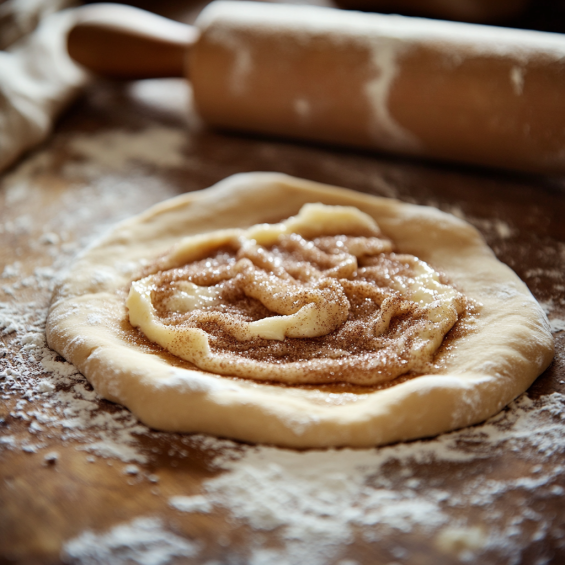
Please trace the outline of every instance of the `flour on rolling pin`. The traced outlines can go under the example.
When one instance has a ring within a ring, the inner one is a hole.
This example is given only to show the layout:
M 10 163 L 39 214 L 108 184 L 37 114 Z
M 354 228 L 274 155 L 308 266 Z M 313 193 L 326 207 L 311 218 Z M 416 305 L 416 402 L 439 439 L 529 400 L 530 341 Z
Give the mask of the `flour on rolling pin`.
M 562 149 L 565 141 L 565 115 L 562 109 L 565 39 L 555 34 L 402 17 L 348 12 L 310 6 L 270 5 L 242 2 L 215 2 L 205 9 L 196 23 L 202 35 L 191 50 L 189 70 L 199 111 L 208 122 L 216 126 L 365 147 L 452 160 L 523 169 L 563 170 L 565 159 Z
M 346 49 L 357 41 L 356 37 L 366 35 L 368 60 L 366 65 L 368 72 L 364 92 L 373 114 L 373 120 L 368 124 L 369 132 L 380 145 L 391 150 L 418 150 L 420 143 L 416 137 L 397 123 L 389 113 L 387 101 L 390 87 L 398 71 L 396 61 L 398 54 L 406 48 L 398 38 L 371 37 L 363 14 L 356 14 L 349 25 L 344 25 L 341 12 L 304 7 L 299 10 L 283 8 L 275 21 L 269 8 L 263 12 L 261 5 L 240 3 L 235 12 L 225 11 L 225 3 L 215 3 L 199 18 L 199 26 L 204 31 L 203 39 L 210 44 L 228 50 L 233 58 L 231 70 L 227 75 L 230 93 L 236 97 L 255 97 L 255 83 L 258 74 L 263 72 L 263 64 L 255 64 L 253 54 L 258 52 L 254 43 L 259 38 L 274 38 L 277 49 L 285 53 L 278 61 L 288 60 L 287 65 L 299 60 L 307 49 L 317 49 L 316 44 L 328 44 L 339 50 Z M 309 127 L 313 111 L 318 112 L 323 101 L 318 92 L 312 93 L 312 88 L 324 87 L 323 79 L 312 86 L 302 81 L 298 88 L 303 88 L 291 102 L 290 108 L 296 117 L 305 127 Z M 292 70 L 287 73 L 283 71 L 280 76 L 287 81 Z

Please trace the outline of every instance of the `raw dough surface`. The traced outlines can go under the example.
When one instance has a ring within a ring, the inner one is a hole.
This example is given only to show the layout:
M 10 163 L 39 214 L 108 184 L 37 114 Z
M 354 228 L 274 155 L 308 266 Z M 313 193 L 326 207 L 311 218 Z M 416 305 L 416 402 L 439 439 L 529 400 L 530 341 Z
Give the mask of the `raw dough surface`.
M 77 366 L 103 397 L 129 407 L 145 424 L 163 430 L 207 433 L 244 440 L 297 447 L 370 446 L 434 435 L 479 422 L 494 414 L 528 388 L 554 357 L 553 342 L 544 313 L 519 278 L 496 258 L 475 229 L 463 221 L 432 208 L 411 205 L 271 173 L 251 173 L 228 178 L 211 189 L 175 198 L 117 226 L 109 235 L 85 252 L 62 278 L 55 290 L 47 325 L 48 344 Z M 289 386 L 211 374 L 155 345 L 130 325 L 125 304 L 132 281 L 140 279 L 151 264 L 170 253 L 183 237 L 226 229 L 245 229 L 262 222 L 276 223 L 296 214 L 307 203 L 357 207 L 376 221 L 384 236 L 391 239 L 399 253 L 412 254 L 444 274 L 457 289 L 480 306 L 472 328 L 439 349 L 433 374 L 403 377 L 386 385 L 363 386 L 334 384 Z

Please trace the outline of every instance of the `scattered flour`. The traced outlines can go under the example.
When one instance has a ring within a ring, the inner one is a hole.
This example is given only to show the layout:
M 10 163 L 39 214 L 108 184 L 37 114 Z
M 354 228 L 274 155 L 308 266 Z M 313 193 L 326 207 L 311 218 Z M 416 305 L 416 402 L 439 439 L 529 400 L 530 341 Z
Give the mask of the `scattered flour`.
M 5 401 L 16 401 L 9 417 L 26 423 L 31 438 L 24 440 L 2 438 L 8 428 L 0 429 L 0 446 L 13 449 L 22 448 L 31 453 L 43 447 L 36 434 L 45 428 L 65 441 L 69 440 L 79 443 L 78 448 L 105 457 L 116 457 L 126 462 L 146 463 L 148 457 L 140 451 L 135 435 L 152 433 L 134 418 L 129 411 L 107 404 L 101 405 L 100 400 L 76 369 L 47 347 L 45 340 L 45 322 L 49 300 L 57 273 L 62 272 L 78 253 L 98 237 L 105 228 L 102 221 L 92 216 L 94 210 L 108 211 L 109 221 L 116 221 L 135 212 L 131 207 L 132 182 L 140 182 L 136 175 L 142 177 L 144 187 L 160 189 L 153 196 L 148 189 L 148 203 L 141 201 L 138 206 L 141 211 L 163 192 L 164 181 L 151 178 L 147 173 L 152 167 L 173 168 L 182 166 L 186 136 L 183 129 L 152 125 L 136 131 L 115 130 L 59 138 L 51 147 L 38 151 L 1 178 L 0 185 L 4 193 L 8 220 L 0 224 L 0 231 L 20 238 L 21 246 L 41 258 L 41 263 L 30 271 L 20 260 L 2 268 L 0 279 L 0 291 L 5 297 L 0 303 L 0 334 L 8 349 L 0 349 L 0 393 Z M 21 205 L 45 190 L 41 180 L 50 169 L 74 185 L 50 213 L 46 211 L 45 224 L 37 235 L 38 227 L 27 214 L 18 214 Z M 82 238 L 71 235 L 83 232 L 83 225 L 99 224 L 98 230 Z M 57 152 L 62 148 L 68 156 L 62 165 L 58 165 Z
M 482 425 L 443 435 L 436 439 L 367 450 L 339 449 L 300 452 L 263 446 L 242 446 L 234 442 L 199 435 L 187 436 L 193 445 L 216 450 L 213 465 L 224 472 L 202 484 L 202 495 L 174 496 L 168 500 L 170 506 L 183 513 L 210 513 L 215 507 L 227 510 L 235 521 L 252 527 L 255 532 L 275 532 L 281 543 L 280 548 L 264 547 L 260 535 L 254 536 L 246 563 L 264 565 L 323 565 L 341 557 L 349 544 L 358 539 L 385 547 L 388 539 L 409 539 L 415 532 L 434 539 L 437 549 L 470 563 L 483 554 L 497 556 L 501 563 L 519 563 L 534 534 L 543 539 L 550 535 L 551 518 L 538 513 L 529 505 L 528 494 L 535 490 L 537 498 L 562 498 L 565 490 L 554 482 L 563 476 L 565 395 L 554 393 L 534 401 L 523 395 L 509 409 Z M 81 564 L 99 563 L 90 554 L 100 557 L 115 550 L 118 527 L 104 535 L 84 534 L 66 545 L 66 552 Z M 481 475 L 467 476 L 473 461 L 486 460 L 508 452 L 514 453 L 521 465 L 530 465 L 529 476 L 520 473 L 504 481 L 493 481 Z M 418 472 L 423 466 L 449 465 L 453 473 L 461 477 L 460 488 L 455 490 Z M 155 523 L 152 541 L 163 535 L 163 544 L 169 536 L 161 523 Z M 504 518 L 494 510 L 501 505 L 514 507 L 515 511 L 506 513 Z M 137 551 L 132 531 L 135 523 L 120 526 L 133 537 L 133 551 Z M 461 510 L 464 516 L 474 515 L 474 521 L 461 521 Z M 534 462 L 544 460 L 543 469 Z M 389 548 L 398 553 L 403 548 Z
M 135 465 L 131 464 L 133 465 L 128 465 L 123 469 L 123 473 L 129 475 L 137 475 L 140 471 L 139 467 Z
M 511 548 L 505 546 L 508 525 L 498 517 L 489 516 L 493 505 L 508 498 L 508 494 L 519 492 L 526 496 L 533 489 L 544 492 L 547 497 L 563 495 L 552 489 L 552 483 L 563 471 L 562 457 L 565 452 L 564 422 L 565 395 L 554 393 L 534 402 L 524 395 L 507 410 L 481 426 L 450 433 L 433 440 L 400 444 L 375 450 L 353 450 L 349 449 L 299 452 L 268 447 L 248 447 L 231 459 L 217 459 L 216 464 L 226 472 L 206 482 L 203 487 L 211 504 L 227 508 L 233 516 L 260 531 L 276 530 L 284 541 L 284 551 L 274 553 L 269 563 L 282 565 L 300 563 L 300 556 L 308 555 L 308 563 L 314 565 L 326 563 L 342 547 L 353 541 L 360 531 L 366 541 L 384 543 L 393 530 L 406 534 L 418 531 L 430 534 L 453 526 L 451 512 L 457 508 L 472 509 L 482 514 L 481 524 L 488 524 L 488 530 L 474 536 L 463 551 L 475 555 L 487 550 L 502 550 L 502 555 L 520 554 L 521 544 L 526 547 L 529 539 L 513 540 Z M 487 459 L 507 451 L 529 454 L 537 452 L 546 463 L 543 474 L 534 478 L 518 478 L 506 481 L 485 481 L 483 476 L 466 479 L 457 492 L 414 474 L 415 465 L 452 465 L 454 472 L 462 473 L 471 461 Z
M 199 495 L 193 496 L 174 496 L 169 499 L 169 505 L 174 508 L 182 512 L 194 513 L 209 513 L 212 509 L 212 504 L 205 496 Z
M 138 564 L 143 565 L 166 565 L 178 557 L 194 557 L 198 552 L 198 544 L 168 532 L 164 527 L 162 521 L 156 518 L 140 517 L 127 524 L 120 524 L 104 534 L 97 534 L 87 531 L 65 544 L 63 551 L 64 562 L 77 563 L 84 565 L 99 565 L 103 564 L 122 565 Z
M 540 304 L 548 317 L 548 319 L 551 331 L 555 334 L 565 331 L 565 318 L 560 317 L 556 312 L 559 312 L 557 304 L 552 300 L 540 302 Z
M 129 411 L 119 408 L 100 408 L 100 399 L 74 367 L 48 348 L 45 341 L 44 328 L 47 309 L 36 303 L 26 303 L 0 304 L 0 328 L 4 335 L 14 335 L 19 351 L 0 360 L 0 389 L 3 399 L 20 398 L 9 416 L 27 422 L 31 431 L 39 431 L 44 424 L 52 430 L 59 428 L 58 436 L 64 441 L 89 442 L 77 447 L 104 457 L 116 457 L 126 462 L 146 463 L 147 457 L 136 447 L 137 441 L 135 434 L 149 433 L 148 429 L 137 421 Z M 14 448 L 24 446 L 13 443 L 7 446 Z
M 489 219 L 466 215 L 459 206 L 441 206 L 435 201 L 428 201 L 427 205 L 440 208 L 449 213 L 472 224 L 486 234 L 494 236 L 502 240 L 515 236 L 518 231 L 500 218 L 491 218 Z
M 91 165 L 98 167 L 103 166 L 110 170 L 122 170 L 130 166 L 141 163 L 162 167 L 184 167 L 184 157 L 181 151 L 187 142 L 186 133 L 181 129 L 174 129 L 158 126 L 154 126 L 140 131 L 133 131 L 117 130 L 104 132 L 94 136 L 90 134 L 86 135 L 75 136 L 69 146 L 76 155 L 88 160 Z
M 565 319 L 557 318 L 552 318 L 548 320 L 550 321 L 549 322 L 552 333 L 558 333 L 564 331 L 565 331 Z
M 202 435 L 183 436 L 183 444 L 214 452 L 213 465 L 222 473 L 202 484 L 201 494 L 170 497 L 169 504 L 182 513 L 209 513 L 215 508 L 225 508 L 237 523 L 247 524 L 257 531 L 273 532 L 281 539 L 281 548 L 265 548 L 259 540 L 251 547 L 247 562 L 262 565 L 292 565 L 304 562 L 305 555 L 309 565 L 324 565 L 360 536 L 367 543 L 384 544 L 392 532 L 408 536 L 418 531 L 425 535 L 441 535 L 436 547 L 451 548 L 470 560 L 488 551 L 517 563 L 531 539 L 529 532 L 534 520 L 526 517 L 519 523 L 504 522 L 496 513 L 491 516 L 493 505 L 506 504 L 507 496 L 519 493 L 525 505 L 532 489 L 547 498 L 563 497 L 563 488 L 555 482 L 563 478 L 565 395 L 556 393 L 533 400 L 524 395 L 507 410 L 482 425 L 443 435 L 435 439 L 366 450 L 313 450 L 302 452 L 262 446 L 247 446 Z M 25 423 L 30 433 L 26 439 L 0 430 L 0 448 L 49 453 L 49 448 L 36 432 L 44 430 L 97 456 L 116 458 L 131 464 L 123 468 L 127 475 L 143 473 L 139 466 L 151 461 L 152 454 L 142 446 L 142 436 L 166 438 L 167 434 L 155 433 L 137 422 L 130 412 L 101 401 L 74 367 L 46 347 L 44 337 L 45 307 L 38 303 L 7 302 L 0 306 L 0 327 L 16 353 L 1 358 L 0 387 L 3 398 L 16 400 L 10 416 Z M 151 517 L 118 526 L 105 534 L 84 533 L 64 546 L 66 558 L 79 564 L 105 563 L 111 554 L 113 563 L 133 562 L 164 565 L 177 556 L 194 555 L 197 550 L 193 542 L 171 534 L 163 523 Z M 503 481 L 485 480 L 485 476 L 466 476 L 456 491 L 420 475 L 417 469 L 430 465 L 452 465 L 455 473 L 462 473 L 474 462 L 492 458 L 503 453 L 514 453 L 529 470 Z M 452 512 L 458 509 L 474 510 L 488 527 L 479 535 L 475 530 L 477 523 L 453 524 Z M 550 528 L 549 519 L 537 514 L 535 524 L 543 540 Z M 460 533 L 472 528 L 471 542 Z M 517 506 L 518 516 L 527 507 Z M 543 469 L 535 463 L 544 461 Z
M 57 452 L 53 451 L 48 453 L 44 456 L 44 461 L 48 464 L 55 464 L 59 459 L 59 455 Z
M 377 545 L 390 556 L 389 563 L 410 562 L 410 536 L 417 534 L 430 539 L 438 549 L 462 561 L 472 562 L 487 554 L 491 562 L 520 563 L 531 543 L 551 541 L 565 552 L 565 530 L 531 501 L 533 491 L 538 502 L 564 499 L 565 395 L 556 392 L 533 400 L 525 394 L 503 412 L 482 425 L 446 434 L 434 439 L 365 450 L 354 449 L 295 451 L 262 446 L 249 446 L 201 435 L 182 435 L 181 445 L 212 453 L 212 465 L 219 474 L 202 482 L 200 493 L 177 493 L 166 500 L 171 507 L 184 514 L 226 511 L 235 525 L 251 526 L 257 535 L 251 536 L 248 556 L 233 558 L 233 562 L 254 565 L 295 565 L 356 564 L 347 555 L 348 544 L 354 540 Z M 1 274 L 5 300 L 0 303 L 0 333 L 6 348 L 0 348 L 0 394 L 11 412 L 0 424 L 0 449 L 39 453 L 46 464 L 59 464 L 50 439 L 56 435 L 58 444 L 67 442 L 92 455 L 124 461 L 124 478 L 145 474 L 144 466 L 155 457 L 143 439 L 150 436 L 166 444 L 171 436 L 153 431 L 140 424 L 129 411 L 101 400 L 74 367 L 46 347 L 44 330 L 48 301 L 57 274 L 88 241 L 70 242 L 65 230 L 72 232 L 76 224 L 66 224 L 55 230 L 57 217 L 37 243 L 51 262 L 28 273 L 19 261 L 5 267 Z M 139 563 L 145 565 L 165 565 L 181 558 L 199 559 L 203 544 L 173 534 L 165 522 L 149 515 L 116 526 L 105 533 L 84 532 L 64 545 L 64 561 L 82 565 Z M 69 142 L 73 152 L 89 162 L 65 168 L 66 174 L 89 177 L 93 165 L 117 175 L 140 156 L 144 162 L 148 159 L 144 149 L 123 149 L 128 143 L 120 145 L 121 156 L 106 155 L 116 141 L 99 135 L 96 146 L 82 140 Z M 516 458 L 505 480 L 492 480 L 483 470 L 501 455 Z M 166 151 L 174 152 L 165 162 L 175 167 L 181 146 L 176 136 L 156 133 Z M 20 191 L 32 190 L 16 172 L 6 179 L 12 204 L 18 205 Z M 2 230 L 24 235 L 34 227 L 24 217 L 2 225 Z M 545 304 L 554 331 L 564 331 L 565 325 L 553 303 Z M 424 470 L 449 467 L 452 480 L 448 485 Z M 488 227 L 502 239 L 514 233 L 510 225 L 491 223 Z M 107 195 L 117 177 L 106 177 L 91 189 Z M 281 542 L 275 547 L 265 545 L 261 532 L 271 532 Z M 40 168 L 45 159 L 40 153 L 22 165 L 29 175 L 31 160 Z M 122 202 L 119 187 L 114 183 L 110 203 Z M 186 450 L 171 445 L 170 456 L 187 457 Z M 158 475 L 148 475 L 149 482 L 158 482 Z M 33 302 L 21 298 L 32 292 Z M 161 156 L 151 162 L 161 167 Z

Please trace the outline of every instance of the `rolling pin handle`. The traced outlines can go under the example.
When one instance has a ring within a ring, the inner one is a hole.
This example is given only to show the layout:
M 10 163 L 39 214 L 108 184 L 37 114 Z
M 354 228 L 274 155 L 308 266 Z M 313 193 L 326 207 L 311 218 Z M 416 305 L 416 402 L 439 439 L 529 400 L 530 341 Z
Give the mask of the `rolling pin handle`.
M 67 36 L 67 46 L 69 54 L 75 62 L 98 74 L 112 78 L 123 79 L 137 79 L 171 77 L 186 77 L 186 64 L 187 50 L 197 41 L 199 33 L 196 28 L 132 7 L 123 5 L 100 3 L 79 8 L 77 21 Z

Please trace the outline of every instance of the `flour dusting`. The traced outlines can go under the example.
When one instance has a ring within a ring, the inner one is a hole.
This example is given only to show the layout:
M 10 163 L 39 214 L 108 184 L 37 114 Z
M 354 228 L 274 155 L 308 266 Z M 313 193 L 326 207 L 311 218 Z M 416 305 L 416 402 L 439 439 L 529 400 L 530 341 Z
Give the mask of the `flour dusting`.
M 102 564 L 123 565 L 137 564 L 142 565 L 166 565 L 178 557 L 194 557 L 198 551 L 198 546 L 193 542 L 168 532 L 160 519 L 143 517 L 134 520 L 130 523 L 120 524 L 106 533 L 100 534 L 87 531 L 65 544 L 63 551 L 63 557 L 67 563 L 79 563 L 83 565 L 98 565 Z
M 119 130 L 104 132 L 97 135 L 76 135 L 70 144 L 71 151 L 82 158 L 88 160 L 88 164 L 80 163 L 83 172 L 85 167 L 97 167 L 103 166 L 110 170 L 124 170 L 129 166 L 141 163 L 162 167 L 182 167 L 184 163 L 184 157 L 181 151 L 187 142 L 185 131 L 162 127 L 155 126 L 139 131 L 131 131 Z
M 565 415 L 565 395 L 555 393 L 534 401 L 524 395 L 507 410 L 483 425 L 443 435 L 434 440 L 414 442 L 371 450 L 354 450 L 348 449 L 299 452 L 268 447 L 248 447 L 232 460 L 216 461 L 226 472 L 204 483 L 204 492 L 212 504 L 229 509 L 233 516 L 246 522 L 258 531 L 277 531 L 284 541 L 284 552 L 277 553 L 269 563 L 299 563 L 301 555 L 308 554 L 308 564 L 324 564 L 341 546 L 352 542 L 359 533 L 372 542 L 383 543 L 393 531 L 407 534 L 415 530 L 430 533 L 452 525 L 451 512 L 459 507 L 479 512 L 488 529 L 476 545 L 465 550 L 475 555 L 494 549 L 519 553 L 521 544 L 526 545 L 527 541 L 514 540 L 512 550 L 504 544 L 511 519 L 506 523 L 499 517 L 489 517 L 490 506 L 517 492 L 527 497 L 529 490 L 543 491 L 547 497 L 562 496 L 564 490 L 552 484 L 563 470 L 562 456 L 565 451 L 565 438 L 562 432 Z M 532 451 L 539 453 L 547 463 L 543 472 L 531 479 L 518 478 L 502 482 L 488 482 L 480 475 L 465 483 L 459 491 L 454 492 L 415 473 L 416 465 L 451 465 L 455 473 L 463 472 L 471 461 L 489 458 L 504 450 L 532 455 Z
M 181 129 L 152 126 L 135 132 L 116 130 L 73 136 L 65 139 L 65 150 L 69 155 L 58 174 L 77 185 L 64 198 L 52 215 L 46 212 L 44 225 L 39 232 L 29 216 L 17 212 L 26 199 L 41 197 L 41 180 L 45 170 L 56 166 L 56 150 L 46 149 L 35 154 L 2 179 L 9 219 L 0 224 L 0 232 L 10 234 L 24 250 L 41 258 L 31 270 L 19 261 L 4 266 L 0 280 L 0 290 L 5 298 L 0 304 L 0 333 L 8 349 L 0 351 L 0 389 L 3 400 L 10 401 L 9 417 L 26 425 L 30 433 L 27 439 L 16 439 L 5 433 L 9 426 L 0 430 L 0 444 L 9 449 L 21 448 L 30 453 L 42 449 L 45 442 L 37 439 L 38 433 L 48 429 L 62 440 L 77 442 L 77 448 L 104 457 L 115 457 L 127 462 L 145 463 L 148 459 L 137 447 L 136 434 L 152 433 L 126 410 L 101 401 L 76 368 L 46 346 L 45 323 L 51 293 L 54 288 L 57 274 L 63 272 L 79 252 L 97 238 L 109 226 L 93 218 L 93 210 L 97 208 L 108 211 L 111 219 L 116 222 L 134 211 L 126 203 L 134 182 L 141 182 L 150 189 L 154 181 L 147 173 L 147 167 L 177 167 L 182 165 L 185 136 Z M 80 233 L 83 224 L 100 223 L 99 228 L 85 237 L 74 237 L 73 233 Z M 154 197 L 148 189 L 147 203 L 139 202 L 140 211 L 149 205 Z M 142 181 L 132 175 L 132 165 L 138 166 Z M 96 200 L 96 206 L 89 206 L 90 200 Z M 159 181 L 160 191 L 166 185 Z M 69 214 L 67 206 L 75 212 Z
M 50 294 L 58 276 L 101 231 L 76 238 L 82 224 L 97 225 L 88 204 L 95 199 L 112 212 L 109 223 L 136 212 L 130 208 L 131 166 L 180 166 L 183 146 L 176 132 L 150 128 L 141 134 L 144 144 L 127 145 L 134 138 L 125 132 L 69 138 L 67 148 L 72 156 L 60 173 L 78 184 L 70 197 L 85 203 L 79 214 L 69 217 L 66 202 L 39 228 L 17 206 L 40 193 L 39 176 L 53 158 L 47 151 L 37 153 L 3 179 L 7 205 L 13 214 L 0 228 L 42 259 L 31 265 L 19 259 L 1 268 L 0 337 L 0 395 L 6 411 L 0 419 L 0 458 L 15 452 L 40 460 L 46 471 L 57 471 L 65 462 L 65 449 L 69 447 L 82 451 L 87 462 L 102 458 L 121 461 L 119 475 L 124 482 L 147 479 L 152 489 L 162 488 L 155 452 L 148 445 L 167 446 L 171 468 L 194 452 L 209 454 L 209 472 L 196 487 L 156 495 L 156 508 L 175 517 L 169 521 L 152 511 L 101 531 L 84 530 L 64 544 L 63 560 L 81 565 L 137 563 L 159 565 L 185 561 L 204 564 L 297 565 L 358 565 L 355 556 L 349 555 L 352 541 L 374 554 L 377 547 L 385 564 L 416 562 L 413 538 L 428 540 L 450 561 L 518 564 L 525 561 L 532 543 L 565 551 L 565 533 L 560 518 L 544 512 L 544 504 L 562 504 L 565 494 L 565 433 L 565 396 L 562 390 L 534 398 L 525 394 L 487 423 L 429 439 L 374 449 L 344 449 L 296 451 L 265 446 L 251 446 L 203 435 L 181 435 L 156 432 L 139 423 L 129 411 L 100 399 L 77 370 L 45 345 L 45 324 Z M 230 547 L 230 540 L 196 540 L 176 531 L 175 520 L 190 520 L 193 514 L 204 520 L 226 514 L 232 528 L 252 528 L 244 548 Z M 565 324 L 561 301 L 543 303 L 557 340 L 562 338 Z M 478 227 L 504 240 L 514 235 L 514 227 L 499 220 Z M 504 479 L 492 480 L 490 471 L 504 460 Z M 224 558 L 205 560 L 206 551 L 220 547 Z M 560 284 L 562 279 L 546 270 L 530 276 L 543 276 Z M 152 202 L 140 202 L 135 204 L 142 210 Z M 158 145 L 153 155 L 146 147 Z M 144 186 L 153 186 L 149 177 Z
M 482 555 L 496 555 L 506 563 L 516 563 L 531 540 L 532 528 L 550 530 L 545 518 L 526 506 L 531 491 L 546 499 L 562 498 L 565 490 L 555 482 L 564 471 L 565 437 L 562 432 L 565 415 L 565 395 L 555 393 L 533 400 L 524 395 L 503 412 L 482 425 L 442 435 L 436 439 L 373 449 L 351 449 L 296 451 L 263 446 L 242 446 L 235 442 L 198 435 L 190 436 L 189 443 L 217 451 L 212 464 L 223 473 L 202 483 L 202 494 L 170 497 L 169 505 L 181 513 L 208 513 L 216 509 L 227 509 L 235 522 L 248 524 L 256 532 L 275 532 L 283 545 L 279 548 L 267 548 L 258 540 L 252 545 L 247 562 L 265 565 L 322 565 L 342 557 L 345 563 L 344 549 L 357 538 L 384 546 L 392 535 L 408 536 L 417 533 L 434 538 L 438 548 L 470 562 Z M 517 464 L 529 466 L 530 477 L 518 475 L 505 481 L 488 481 L 481 475 L 465 477 L 472 462 L 491 458 L 503 452 L 515 452 Z M 99 555 L 114 548 L 117 540 L 130 539 L 116 534 L 117 528 L 106 534 L 95 535 L 89 532 L 66 544 L 66 552 L 80 564 L 101 563 L 105 561 L 90 561 L 90 554 L 96 546 Z M 449 465 L 452 473 L 466 478 L 456 491 L 418 472 L 418 467 Z M 498 504 L 513 505 L 519 503 L 504 519 L 492 509 Z M 466 523 L 452 517 L 458 509 L 476 517 L 474 522 Z M 154 523 L 154 536 L 168 536 L 161 523 Z M 137 526 L 126 524 L 119 528 L 141 532 Z M 543 469 L 535 463 L 537 453 L 545 462 Z
M 169 505 L 174 508 L 182 512 L 209 513 L 212 509 L 212 505 L 208 499 L 201 495 L 196 495 L 194 496 L 174 496 L 169 499 Z
M 372 47 L 371 62 L 374 68 L 375 76 L 366 83 L 364 92 L 373 114 L 373 121 L 369 128 L 370 133 L 378 143 L 387 149 L 394 151 L 408 151 L 417 153 L 421 147 L 421 143 L 415 135 L 400 125 L 394 118 L 389 109 L 388 98 L 393 84 L 399 72 L 399 57 L 406 48 L 404 43 L 397 38 L 388 37 L 377 40 Z
M 249 562 L 270 565 L 299 564 L 306 555 L 309 565 L 323 565 L 360 536 L 367 543 L 384 543 L 392 531 L 405 536 L 416 531 L 429 536 L 453 527 L 451 513 L 455 509 L 475 509 L 489 528 L 475 545 L 464 546 L 465 555 L 477 556 L 490 551 L 502 556 L 519 556 L 527 543 L 532 521 L 525 518 L 518 524 L 490 517 L 492 506 L 517 493 L 526 500 L 532 489 L 548 498 L 563 496 L 563 488 L 555 482 L 563 472 L 562 460 L 565 449 L 563 429 L 565 395 L 554 393 L 533 401 L 526 394 L 499 415 L 482 425 L 446 434 L 435 439 L 366 450 L 315 450 L 300 452 L 263 446 L 253 447 L 201 435 L 185 436 L 183 443 L 214 452 L 212 465 L 222 472 L 216 477 L 203 481 L 200 494 L 179 494 L 169 499 L 171 507 L 182 513 L 209 513 L 215 508 L 227 510 L 236 522 L 248 524 L 257 532 L 273 532 L 281 539 L 282 549 L 265 548 L 258 540 L 250 551 Z M 16 401 L 9 416 L 28 425 L 29 435 L 23 440 L 2 430 L 0 448 L 50 455 L 50 448 L 37 432 L 57 432 L 60 439 L 99 457 L 114 458 L 136 465 L 124 468 L 124 475 L 137 475 L 153 456 L 142 447 L 141 437 L 166 437 L 139 424 L 130 412 L 101 401 L 75 368 L 46 347 L 44 333 L 46 307 L 34 302 L 1 304 L 0 329 L 19 345 L 1 360 L 0 386 L 3 398 Z M 107 555 L 125 556 L 121 564 L 136 555 L 139 563 L 168 563 L 177 555 L 193 555 L 196 550 L 192 542 L 171 534 L 163 522 L 145 518 L 98 535 L 88 531 L 66 544 L 67 557 L 79 564 L 104 563 Z M 455 473 L 463 473 L 469 464 L 511 451 L 529 471 L 506 481 L 485 481 L 482 476 L 467 478 L 456 492 L 419 475 L 420 466 L 452 465 Z M 457 541 L 467 525 L 460 524 L 455 534 L 444 534 L 437 547 L 458 548 L 463 542 Z M 150 535 L 145 549 L 159 547 L 158 561 L 145 561 L 138 542 Z M 533 462 L 541 459 L 545 461 L 542 473 Z M 34 280 L 42 286 L 46 279 L 36 275 Z

